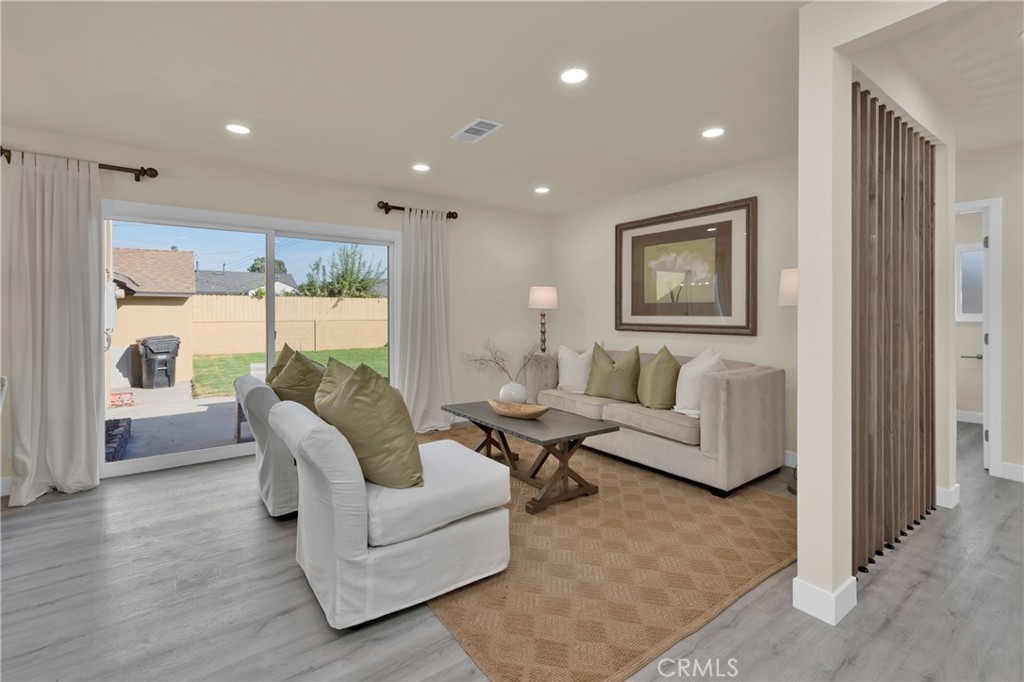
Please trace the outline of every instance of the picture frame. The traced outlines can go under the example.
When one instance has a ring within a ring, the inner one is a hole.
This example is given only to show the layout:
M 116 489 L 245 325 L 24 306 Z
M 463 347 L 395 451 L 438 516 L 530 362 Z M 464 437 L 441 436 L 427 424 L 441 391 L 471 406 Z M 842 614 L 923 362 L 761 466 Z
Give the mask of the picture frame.
M 756 336 L 757 327 L 757 196 L 618 224 L 615 233 L 615 326 L 616 330 Z

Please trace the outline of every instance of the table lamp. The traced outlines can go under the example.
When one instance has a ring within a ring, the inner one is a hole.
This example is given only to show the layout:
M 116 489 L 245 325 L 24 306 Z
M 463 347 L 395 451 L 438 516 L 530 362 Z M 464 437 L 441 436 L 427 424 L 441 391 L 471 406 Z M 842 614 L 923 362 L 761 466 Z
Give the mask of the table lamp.
M 558 309 L 558 299 L 557 288 L 552 286 L 531 286 L 529 293 L 529 301 L 528 305 L 529 309 L 540 311 L 540 351 L 542 354 L 546 352 L 546 312 Z

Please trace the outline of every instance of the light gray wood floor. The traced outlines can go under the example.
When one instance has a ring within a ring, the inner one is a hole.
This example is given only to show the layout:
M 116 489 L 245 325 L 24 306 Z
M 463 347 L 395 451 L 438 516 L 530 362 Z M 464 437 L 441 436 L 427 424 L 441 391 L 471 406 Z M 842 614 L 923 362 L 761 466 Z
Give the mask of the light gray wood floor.
M 217 679 L 478 680 L 485 677 L 425 605 L 412 608 L 351 631 L 330 630 L 294 559 L 295 519 L 268 519 L 256 493 L 252 459 L 247 458 L 104 481 L 98 489 L 73 496 L 50 494 L 27 508 L 3 510 L 0 556 L 0 673 L 4 680 L 108 679 L 119 680 Z M 792 609 L 790 588 L 795 566 L 778 573 L 736 603 L 706 627 L 676 645 L 634 677 L 638 680 L 664 680 L 656 667 L 660 658 L 700 660 L 735 659 L 739 680 L 1022 680 L 1022 585 L 1022 486 L 989 477 L 981 467 L 979 428 L 960 425 L 961 507 L 937 511 L 896 551 L 888 553 L 860 583 L 857 608 L 834 628 Z M 783 495 L 789 471 L 756 484 Z

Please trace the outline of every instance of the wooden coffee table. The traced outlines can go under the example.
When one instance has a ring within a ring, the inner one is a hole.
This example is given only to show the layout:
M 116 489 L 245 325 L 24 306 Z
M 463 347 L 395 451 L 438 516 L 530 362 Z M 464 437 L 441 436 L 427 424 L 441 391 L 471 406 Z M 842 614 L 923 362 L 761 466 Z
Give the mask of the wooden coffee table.
M 580 496 L 598 494 L 598 486 L 587 481 L 570 466 L 570 460 L 587 437 L 617 431 L 619 426 L 554 409 L 535 421 L 504 417 L 496 414 L 486 401 L 441 406 L 443 410 L 470 421 L 483 431 L 484 437 L 474 450 L 509 465 L 511 475 L 539 489 L 537 495 L 525 504 L 525 510 L 533 515 L 553 504 Z M 519 456 L 511 450 L 506 436 L 513 436 L 540 446 L 541 450 L 527 470 L 519 470 L 516 465 Z M 558 467 L 548 479 L 540 478 L 539 473 L 546 460 L 553 456 L 558 460 Z M 495 455 L 493 447 L 499 449 Z

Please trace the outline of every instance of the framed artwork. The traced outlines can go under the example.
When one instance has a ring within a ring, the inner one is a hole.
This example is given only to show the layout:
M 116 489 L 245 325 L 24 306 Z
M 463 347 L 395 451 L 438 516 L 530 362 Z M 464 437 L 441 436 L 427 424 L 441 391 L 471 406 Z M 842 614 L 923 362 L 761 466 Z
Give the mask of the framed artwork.
M 757 221 L 757 197 L 743 199 L 620 224 L 616 226 L 616 330 L 745 335 L 756 335 L 757 271 L 756 233 Z

